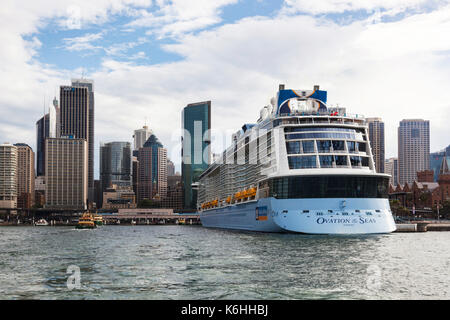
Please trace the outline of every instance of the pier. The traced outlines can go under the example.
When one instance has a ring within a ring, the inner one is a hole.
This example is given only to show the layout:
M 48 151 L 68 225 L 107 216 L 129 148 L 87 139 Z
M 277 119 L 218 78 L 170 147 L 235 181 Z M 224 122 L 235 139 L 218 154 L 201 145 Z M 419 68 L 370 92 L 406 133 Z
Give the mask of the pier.
M 397 230 L 394 232 L 417 232 L 438 231 L 450 231 L 450 223 L 438 223 L 422 221 L 413 223 L 406 223 L 396 224 Z

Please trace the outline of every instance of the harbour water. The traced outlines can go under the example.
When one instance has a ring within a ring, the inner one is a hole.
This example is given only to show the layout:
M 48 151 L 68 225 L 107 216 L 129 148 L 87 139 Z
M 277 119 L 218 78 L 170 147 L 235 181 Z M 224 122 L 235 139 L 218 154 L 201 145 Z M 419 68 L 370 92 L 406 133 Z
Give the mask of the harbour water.
M 0 227 L 0 299 L 7 299 L 450 299 L 450 232 L 402 233 L 365 236 L 323 236 L 242 232 L 211 229 L 195 226 L 107 226 L 92 230 L 76 230 L 72 227 Z M 67 285 L 73 267 L 80 269 L 80 286 L 70 290 Z

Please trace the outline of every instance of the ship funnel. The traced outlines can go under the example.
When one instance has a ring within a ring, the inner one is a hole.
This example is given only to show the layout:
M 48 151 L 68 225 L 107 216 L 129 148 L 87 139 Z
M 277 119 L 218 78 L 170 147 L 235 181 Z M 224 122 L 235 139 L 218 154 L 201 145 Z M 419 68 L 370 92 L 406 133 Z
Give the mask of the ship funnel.
M 283 84 L 279 84 L 279 91 L 284 90 L 285 90 L 285 85 Z
M 314 85 L 314 91 L 315 91 L 319 90 L 319 85 Z

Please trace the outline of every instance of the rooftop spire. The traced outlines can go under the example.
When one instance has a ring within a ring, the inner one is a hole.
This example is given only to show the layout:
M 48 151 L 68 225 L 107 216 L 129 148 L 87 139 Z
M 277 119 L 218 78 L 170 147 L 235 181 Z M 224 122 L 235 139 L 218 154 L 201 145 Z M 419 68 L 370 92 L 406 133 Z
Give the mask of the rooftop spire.
M 450 172 L 449 167 L 447 161 L 447 157 L 444 156 L 442 162 L 441 161 L 440 171 L 440 175 L 445 174 L 449 174 Z

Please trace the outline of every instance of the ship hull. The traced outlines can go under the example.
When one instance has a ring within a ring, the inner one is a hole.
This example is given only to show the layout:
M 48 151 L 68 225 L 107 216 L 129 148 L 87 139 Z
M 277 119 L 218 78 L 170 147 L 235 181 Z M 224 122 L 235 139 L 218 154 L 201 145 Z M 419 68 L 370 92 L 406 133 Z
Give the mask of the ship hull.
M 240 204 L 235 204 L 227 207 L 217 208 L 201 212 L 200 216 L 203 226 L 208 227 L 266 232 L 290 232 L 312 234 L 366 234 L 389 233 L 395 231 L 396 227 L 389 206 L 388 199 L 371 199 L 358 198 L 338 199 L 334 198 L 324 199 L 284 199 L 266 198 Z

